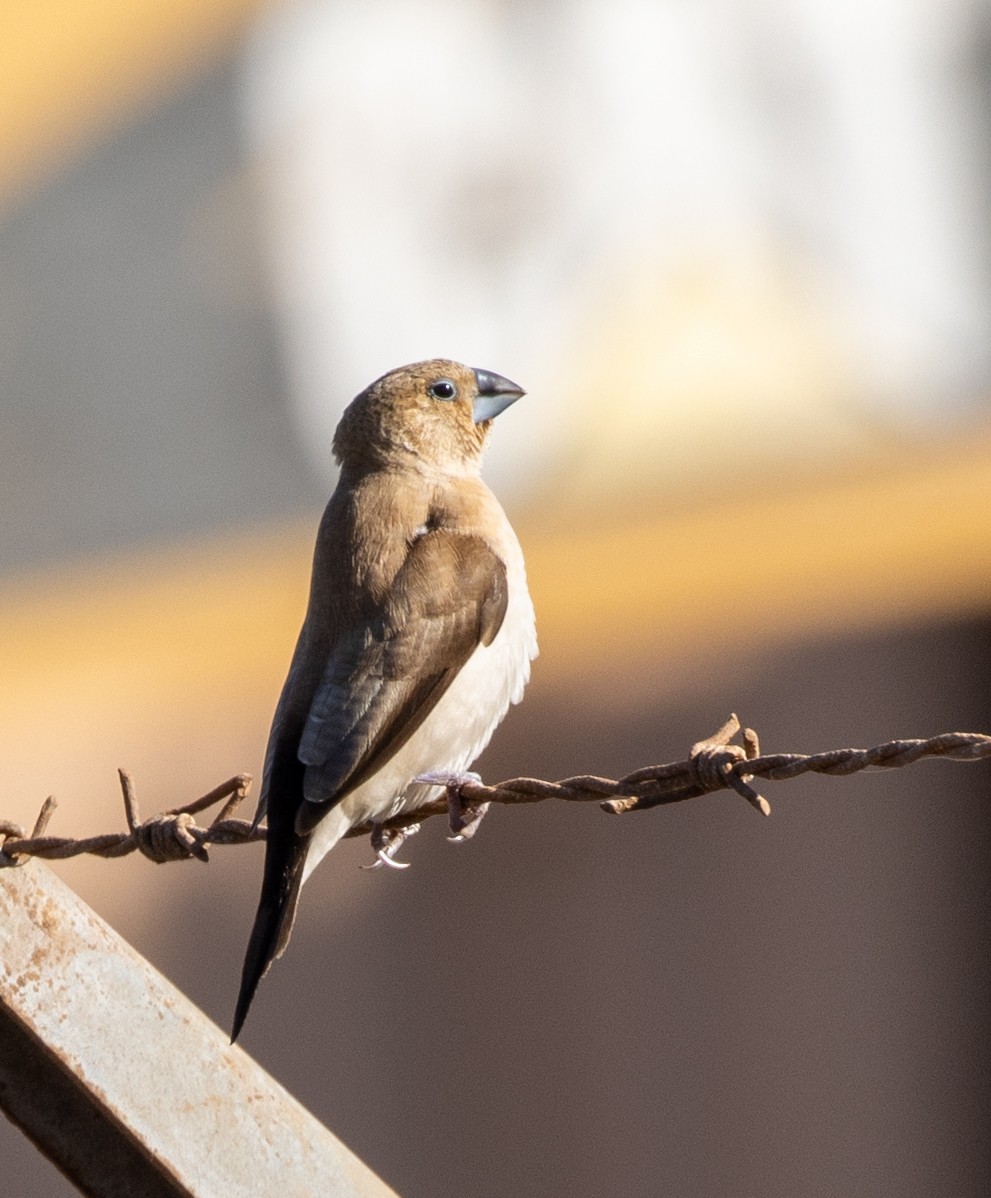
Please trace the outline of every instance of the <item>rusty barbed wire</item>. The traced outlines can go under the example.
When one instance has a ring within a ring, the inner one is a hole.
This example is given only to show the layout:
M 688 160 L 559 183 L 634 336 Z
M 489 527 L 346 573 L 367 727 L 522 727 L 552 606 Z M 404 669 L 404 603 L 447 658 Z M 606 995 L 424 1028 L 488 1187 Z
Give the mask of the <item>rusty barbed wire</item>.
M 893 740 L 867 749 L 838 749 L 816 754 L 760 754 L 758 736 L 733 715 L 717 732 L 693 745 L 686 760 L 641 768 L 617 780 L 582 774 L 555 782 L 523 777 L 488 785 L 480 781 L 453 780 L 447 790 L 470 815 L 456 822 L 447 796 L 383 822 L 377 830 L 403 835 L 431 816 L 450 815 L 455 839 L 469 839 L 490 804 L 521 805 L 556 799 L 571 802 L 597 802 L 608 814 L 622 814 L 688 800 L 723 789 L 733 789 L 764 815 L 770 814 L 770 804 L 750 784 L 755 777 L 781 782 L 810 772 L 842 777 L 869 768 L 899 768 L 928 757 L 967 761 L 991 758 L 991 734 L 951 732 L 924 739 Z M 128 831 L 78 839 L 44 835 L 57 804 L 51 796 L 45 801 L 30 835 L 18 824 L 0 819 L 0 867 L 17 866 L 31 857 L 62 859 L 86 853 L 114 859 L 138 851 L 156 863 L 193 858 L 208 861 L 208 845 L 249 843 L 265 839 L 265 826 L 233 816 L 249 793 L 252 779 L 248 774 L 238 774 L 186 806 L 172 808 L 141 822 L 133 784 L 126 770 L 119 771 Z M 223 800 L 222 808 L 208 826 L 197 825 L 193 816 Z M 347 837 L 367 836 L 377 829 L 370 823 L 351 828 Z M 739 732 L 742 744 L 731 743 Z

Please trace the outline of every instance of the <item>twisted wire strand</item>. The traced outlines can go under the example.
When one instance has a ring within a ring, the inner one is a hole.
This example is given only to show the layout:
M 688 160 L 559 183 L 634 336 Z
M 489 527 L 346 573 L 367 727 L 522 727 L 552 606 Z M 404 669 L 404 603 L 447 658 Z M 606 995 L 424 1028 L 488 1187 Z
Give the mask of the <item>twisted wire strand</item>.
M 453 780 L 444 796 L 384 822 L 377 829 L 401 833 L 428 818 L 451 813 L 450 798 L 476 811 L 488 804 L 521 805 L 555 799 L 570 802 L 597 802 L 606 813 L 620 814 L 686 800 L 723 789 L 734 789 L 762 814 L 770 814 L 770 804 L 749 785 L 754 777 L 781 782 L 809 772 L 841 777 L 870 768 L 900 768 L 929 757 L 965 762 L 991 758 L 991 734 L 951 732 L 924 739 L 898 739 L 865 749 L 838 749 L 815 754 L 760 754 L 757 734 L 741 726 L 735 714 L 713 735 L 695 744 L 685 760 L 641 768 L 617 780 L 582 774 L 554 782 L 520 776 L 491 786 L 473 781 Z M 192 858 L 208 861 L 208 846 L 249 843 L 265 839 L 265 826 L 233 816 L 250 791 L 251 775 L 238 774 L 186 806 L 173 808 L 141 822 L 131 778 L 121 769 L 120 780 L 129 831 L 78 839 L 44 834 L 57 804 L 52 797 L 45 801 L 30 835 L 13 821 L 0 820 L 0 868 L 22 864 L 29 858 L 62 859 L 86 853 L 110 859 L 138 851 L 156 863 Z M 223 799 L 221 810 L 208 826 L 197 825 L 193 816 Z M 370 823 L 351 828 L 347 837 L 370 835 L 376 828 Z M 731 743 L 739 732 L 743 744 Z

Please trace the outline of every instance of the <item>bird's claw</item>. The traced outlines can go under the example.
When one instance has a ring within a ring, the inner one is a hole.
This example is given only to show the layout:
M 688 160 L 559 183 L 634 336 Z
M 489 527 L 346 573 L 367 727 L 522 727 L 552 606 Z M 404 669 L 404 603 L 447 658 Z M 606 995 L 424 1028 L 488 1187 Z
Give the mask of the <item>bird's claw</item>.
M 441 786 L 448 789 L 457 788 L 469 783 L 480 785 L 482 781 L 480 775 L 474 772 L 466 771 L 457 772 L 451 771 L 432 771 L 417 775 L 412 781 L 417 784 Z
M 438 771 L 419 775 L 415 782 L 442 786 L 446 789 L 449 814 L 449 827 L 452 834 L 447 839 L 453 843 L 460 843 L 472 838 L 490 806 L 489 802 L 473 803 L 466 801 L 460 793 L 460 788 L 469 782 L 480 786 L 482 780 L 478 774 L 473 772 L 453 772 Z
M 395 861 L 395 855 L 409 837 L 419 831 L 420 825 L 414 824 L 398 829 L 386 829 L 377 824 L 371 834 L 371 845 L 376 857 L 376 861 L 358 868 L 367 871 L 377 869 L 384 865 L 390 868 L 400 870 L 408 869 L 411 863 Z
M 448 792 L 449 826 L 452 834 L 447 839 L 453 843 L 459 843 L 470 839 L 474 836 L 490 806 L 488 801 L 478 804 L 465 803 L 456 791 Z

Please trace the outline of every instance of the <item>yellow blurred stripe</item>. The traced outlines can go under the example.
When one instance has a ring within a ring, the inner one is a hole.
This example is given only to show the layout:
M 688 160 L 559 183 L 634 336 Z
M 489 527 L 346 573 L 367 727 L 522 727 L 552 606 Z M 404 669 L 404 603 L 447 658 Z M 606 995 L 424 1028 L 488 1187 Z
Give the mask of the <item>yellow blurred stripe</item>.
M 3 629 L 4 696 L 50 687 L 52 679 L 76 677 L 91 689 L 96 678 L 125 689 L 136 674 L 145 678 L 163 704 L 228 683 L 247 690 L 284 666 L 300 624 L 305 604 L 314 522 L 235 533 L 193 545 L 105 559 L 20 579 L 0 590 L 0 623 Z
M 6 0 L 0 8 L 0 203 L 8 201 L 100 134 L 133 118 L 138 109 L 229 44 L 264 0 Z
M 594 523 L 516 520 L 524 544 L 542 643 L 541 676 L 564 680 L 643 656 L 702 661 L 743 642 L 749 648 L 839 631 L 991 611 L 991 435 L 938 454 L 901 454 L 885 467 L 851 467 L 846 474 L 771 487 L 741 475 L 741 494 L 698 509 L 600 518 Z M 3 696 L 7 700 L 72 676 L 89 680 L 137 670 L 162 702 L 219 690 L 271 692 L 281 679 L 304 609 L 316 515 L 308 519 L 214 538 L 206 542 L 21 579 L 0 589 L 0 625 L 3 629 Z
M 529 537 L 527 556 L 546 646 L 553 637 L 558 668 L 580 670 L 583 656 L 620 662 L 644 653 L 703 659 L 743 643 L 751 648 L 824 634 L 991 611 L 991 435 L 985 430 L 977 437 L 936 450 L 891 453 L 888 460 L 838 468 L 834 474 L 774 483 L 747 474 L 745 461 L 739 464 L 739 494 L 701 508 L 666 516 L 661 507 L 653 515 Z

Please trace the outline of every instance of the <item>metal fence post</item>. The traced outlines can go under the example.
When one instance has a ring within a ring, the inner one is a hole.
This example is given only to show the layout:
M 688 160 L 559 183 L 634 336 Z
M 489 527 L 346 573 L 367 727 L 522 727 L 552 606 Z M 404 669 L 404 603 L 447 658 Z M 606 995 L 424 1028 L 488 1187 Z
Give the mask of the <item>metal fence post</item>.
M 238 1198 L 255 1195 L 289 1198 L 396 1198 L 395 1193 L 239 1048 L 228 1045 L 226 1036 L 38 860 L 19 867 L 0 869 L 0 1107 L 84 1193 L 100 1198 Z

